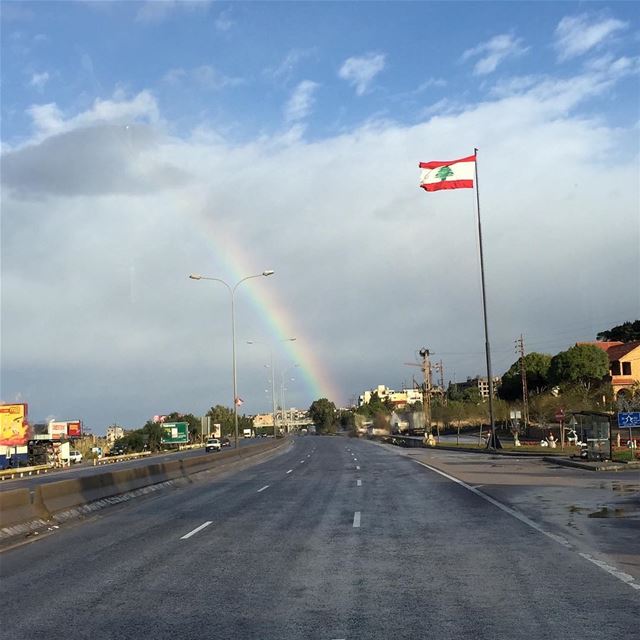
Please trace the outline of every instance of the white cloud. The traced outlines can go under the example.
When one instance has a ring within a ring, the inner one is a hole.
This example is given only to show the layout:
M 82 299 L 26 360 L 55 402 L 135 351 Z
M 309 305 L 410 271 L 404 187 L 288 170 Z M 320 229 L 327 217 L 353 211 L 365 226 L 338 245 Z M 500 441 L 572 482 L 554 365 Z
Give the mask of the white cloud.
M 49 81 L 50 77 L 49 73 L 45 71 L 41 73 L 33 73 L 29 82 L 29 85 L 33 87 L 39 91 L 42 91 L 47 82 Z
M 285 107 L 285 118 L 287 122 L 292 122 L 304 119 L 310 114 L 314 101 L 314 95 L 319 86 L 316 82 L 305 80 L 297 85 Z
M 432 77 L 422 82 L 413 92 L 415 94 L 421 93 L 428 89 L 428 88 L 437 87 L 441 88 L 447 85 L 447 81 L 441 78 L 434 78 Z
M 338 73 L 339 77 L 346 80 L 355 87 L 357 95 L 362 95 L 368 90 L 371 83 L 375 76 L 379 74 L 385 67 L 385 55 L 378 53 L 372 53 L 359 57 L 350 57 L 343 63 Z
M 285 57 L 277 66 L 267 68 L 263 71 L 263 75 L 274 80 L 288 80 L 291 76 L 299 64 L 305 59 L 314 55 L 317 51 L 313 48 L 307 49 L 293 49 L 288 52 Z
M 177 85 L 184 81 L 190 81 L 205 89 L 214 90 L 219 90 L 231 86 L 237 86 L 245 82 L 240 78 L 230 77 L 225 75 L 210 65 L 200 65 L 202 66 L 187 70 L 183 68 L 175 68 L 171 69 L 164 75 L 163 80 L 169 84 Z
M 181 10 L 194 11 L 199 10 L 206 11 L 211 4 L 211 0 L 149 0 L 142 3 L 136 15 L 136 21 L 144 23 L 160 23 L 167 19 L 175 12 Z
M 104 100 L 96 99 L 91 109 L 66 119 L 56 104 L 33 105 L 27 110 L 33 122 L 36 133 L 36 141 L 48 136 L 99 123 L 111 123 L 118 122 L 122 123 L 143 122 L 156 125 L 161 121 L 156 100 L 150 92 L 142 91 L 130 100 L 125 97 L 121 92 L 116 92 L 111 100 Z
M 218 31 L 224 32 L 229 31 L 234 24 L 233 20 L 231 18 L 231 9 L 229 8 L 222 11 L 218 16 L 215 21 L 215 26 Z
M 557 25 L 555 33 L 555 47 L 558 53 L 558 60 L 564 61 L 584 54 L 591 50 L 604 44 L 612 38 L 618 32 L 627 28 L 627 23 L 613 18 L 600 18 L 586 14 L 582 14 L 575 16 L 565 16 Z
M 509 34 L 501 34 L 464 52 L 461 59 L 465 61 L 471 58 L 480 57 L 474 65 L 474 75 L 486 75 L 491 73 L 507 58 L 521 55 L 528 50 L 523 44 L 522 40 Z
M 479 146 L 488 301 L 496 373 L 506 370 L 513 360 L 513 339 L 520 334 L 542 336 L 560 348 L 635 315 L 640 307 L 637 130 L 572 115 L 574 106 L 609 87 L 610 68 L 627 66 L 612 59 L 607 67 L 562 80 L 527 78 L 498 97 L 466 105 L 411 126 L 379 121 L 320 141 L 306 142 L 296 124 L 284 135 L 261 137 L 239 145 L 205 133 L 183 139 L 167 136 L 157 105 L 149 93 L 97 102 L 88 112 L 65 116 L 55 104 L 38 107 L 38 135 L 24 148 L 3 153 L 3 303 L 3 371 L 3 392 L 8 398 L 23 390 L 34 418 L 50 414 L 81 417 L 99 433 L 114 418 L 136 427 L 149 416 L 178 408 L 196 412 L 230 398 L 229 299 L 222 285 L 187 280 L 187 273 L 199 271 L 228 281 L 272 267 L 277 275 L 244 283 L 236 296 L 239 390 L 248 411 L 264 409 L 264 353 L 248 352 L 244 339 L 271 337 L 270 310 L 288 318 L 284 330 L 321 357 L 327 375 L 342 392 L 336 403 L 382 381 L 394 385 L 408 375 L 402 364 L 421 346 L 470 355 L 442 355 L 448 372 L 455 370 L 459 379 L 483 371 L 483 343 L 472 191 L 425 194 L 418 189 L 418 161 L 459 157 Z M 312 392 L 299 381 L 287 395 L 296 406 L 309 406 Z M 138 118 L 130 137 L 118 122 L 122 116 Z M 250 301 L 261 294 L 270 301 L 266 308 Z M 278 362 L 295 361 L 292 354 L 278 352 Z M 557 341 L 558 327 L 563 327 L 568 344 Z M 615 229 L 607 230 L 614 202 Z M 625 278 L 611 278 L 611 268 Z

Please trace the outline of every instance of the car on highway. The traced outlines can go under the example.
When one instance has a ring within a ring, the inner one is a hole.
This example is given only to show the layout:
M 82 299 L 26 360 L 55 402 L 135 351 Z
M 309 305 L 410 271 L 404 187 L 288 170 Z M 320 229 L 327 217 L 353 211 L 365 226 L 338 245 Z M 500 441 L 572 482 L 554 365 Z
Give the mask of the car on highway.
M 69 462 L 72 463 L 79 463 L 81 462 L 83 457 L 81 453 L 82 452 L 80 452 L 76 450 L 72 450 L 69 454 Z
M 231 446 L 231 443 L 229 438 L 227 437 L 222 437 L 220 440 L 222 448 L 223 447 L 227 447 Z
M 220 440 L 216 438 L 210 438 L 206 440 L 205 448 L 206 452 L 215 451 L 220 451 L 222 447 Z

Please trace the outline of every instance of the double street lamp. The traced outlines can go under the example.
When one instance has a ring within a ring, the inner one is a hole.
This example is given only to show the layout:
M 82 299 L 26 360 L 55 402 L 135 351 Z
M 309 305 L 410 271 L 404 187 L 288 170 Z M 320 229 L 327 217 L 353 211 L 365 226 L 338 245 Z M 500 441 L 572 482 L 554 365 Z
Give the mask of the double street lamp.
M 274 437 L 277 437 L 276 412 L 275 380 L 274 361 L 274 343 L 267 343 L 259 341 L 247 341 L 247 344 L 253 345 L 256 344 L 265 344 L 269 346 L 270 352 L 271 385 L 272 399 L 272 409 L 273 429 Z M 291 342 L 296 340 L 295 336 L 283 339 L 277 342 Z
M 286 432 L 289 431 L 287 419 L 286 414 L 285 391 L 285 375 L 290 371 L 300 365 L 296 363 L 297 364 L 293 364 L 286 369 L 281 372 L 281 396 L 282 414 Z M 293 381 L 293 378 L 290 379 Z
M 250 279 L 254 278 L 270 276 L 274 274 L 274 270 L 266 270 L 261 273 L 247 276 L 238 281 L 234 285 L 230 285 L 220 278 L 210 277 L 194 274 L 188 275 L 191 280 L 208 280 L 218 282 L 224 285 L 229 292 L 231 300 L 232 349 L 232 364 L 233 386 L 234 433 L 235 439 L 235 447 L 238 448 L 238 421 L 237 408 L 240 402 L 237 391 L 236 349 L 235 324 L 235 305 L 234 298 L 236 290 L 240 284 Z

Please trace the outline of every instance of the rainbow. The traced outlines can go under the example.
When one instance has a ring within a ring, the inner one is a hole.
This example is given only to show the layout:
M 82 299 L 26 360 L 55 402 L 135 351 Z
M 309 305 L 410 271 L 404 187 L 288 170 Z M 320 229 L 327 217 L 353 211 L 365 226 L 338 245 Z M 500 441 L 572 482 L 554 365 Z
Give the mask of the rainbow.
M 305 340 L 296 326 L 287 307 L 277 297 L 276 288 L 271 286 L 254 287 L 250 281 L 243 286 L 257 315 L 265 320 L 273 343 L 282 341 L 282 348 L 298 367 L 296 371 L 300 373 L 311 401 L 324 397 L 332 401 L 338 406 L 342 406 L 344 393 L 334 384 L 332 375 L 317 356 L 309 341 Z M 256 268 L 246 250 L 218 225 L 213 230 L 213 223 L 202 211 L 197 217 L 197 224 L 214 246 L 216 255 L 228 278 L 229 283 L 237 282 L 248 274 L 259 273 L 265 268 L 272 268 L 272 265 L 265 265 L 260 268 Z M 297 337 L 294 342 L 287 339 L 293 336 Z

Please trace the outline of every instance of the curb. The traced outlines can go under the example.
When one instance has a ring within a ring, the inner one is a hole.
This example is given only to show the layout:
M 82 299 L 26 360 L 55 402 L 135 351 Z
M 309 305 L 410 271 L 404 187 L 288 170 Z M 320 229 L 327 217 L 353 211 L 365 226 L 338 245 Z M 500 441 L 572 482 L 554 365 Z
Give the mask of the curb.
M 636 470 L 639 468 L 635 465 L 630 465 L 623 463 L 619 463 L 608 461 L 603 461 L 599 463 L 591 464 L 587 462 L 580 462 L 563 458 L 543 457 L 544 461 L 562 466 L 592 471 L 617 471 Z

